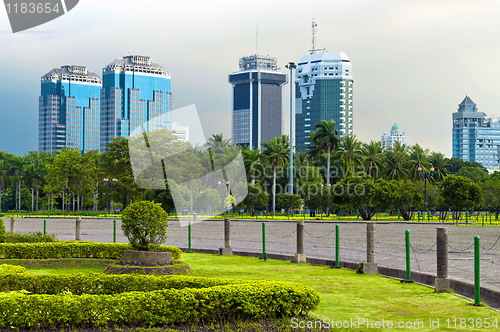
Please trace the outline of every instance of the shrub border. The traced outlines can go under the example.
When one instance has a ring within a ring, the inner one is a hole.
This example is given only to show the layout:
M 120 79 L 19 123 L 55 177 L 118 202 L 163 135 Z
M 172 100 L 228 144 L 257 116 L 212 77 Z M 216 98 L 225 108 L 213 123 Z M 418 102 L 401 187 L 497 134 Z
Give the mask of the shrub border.
M 98 290 L 100 285 L 96 280 L 111 281 L 117 285 L 126 281 L 136 281 L 136 286 L 156 282 L 162 282 L 169 287 L 146 292 L 136 291 L 98 295 L 90 294 L 75 295 L 67 291 L 55 295 L 41 294 L 27 295 L 24 287 L 27 281 L 47 282 L 60 280 L 64 281 L 72 277 L 82 280 L 88 275 L 49 275 L 43 280 L 36 280 L 40 277 L 21 273 L 13 273 L 0 276 L 0 281 L 7 277 L 17 286 L 9 288 L 17 291 L 0 295 L 0 307 L 2 311 L 0 318 L 0 327 L 36 328 L 47 327 L 100 327 L 117 325 L 148 326 L 182 324 L 198 324 L 202 322 L 214 322 L 224 320 L 256 319 L 269 317 L 276 318 L 306 314 L 319 304 L 319 294 L 311 287 L 291 282 L 267 281 L 251 281 L 181 276 L 104 275 L 96 274 L 88 276 L 89 282 Z
M 20 244 L 12 243 L 0 243 L 0 258 L 38 259 L 51 258 L 98 258 L 123 259 L 123 251 L 132 249 L 131 245 L 127 243 L 104 243 L 76 241 L 59 241 L 57 242 L 33 243 L 24 243 Z M 154 250 L 159 251 L 172 252 L 172 261 L 179 262 L 182 251 L 179 248 L 172 246 L 156 246 Z

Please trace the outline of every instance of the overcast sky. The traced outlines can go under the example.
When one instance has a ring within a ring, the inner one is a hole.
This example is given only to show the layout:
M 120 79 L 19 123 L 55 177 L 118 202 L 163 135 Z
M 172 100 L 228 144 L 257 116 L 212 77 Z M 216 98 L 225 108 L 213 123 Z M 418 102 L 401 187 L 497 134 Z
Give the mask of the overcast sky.
M 239 58 L 256 52 L 256 24 L 259 31 L 259 54 L 276 56 L 282 69 L 290 61 L 297 62 L 311 47 L 311 21 L 314 16 L 317 22 L 317 46 L 328 50 L 345 52 L 352 62 L 354 75 L 354 133 L 362 141 L 376 140 L 396 122 L 410 136 L 410 144 L 418 143 L 431 150 L 451 155 L 451 115 L 467 93 L 488 116 L 500 114 L 500 83 L 500 0 L 286 0 L 168 0 L 82 0 L 72 11 L 53 21 L 21 33 L 12 34 L 5 9 L 0 9 L 0 69 L 1 77 L 0 102 L 0 150 L 21 154 L 38 148 L 38 97 L 40 93 L 40 77 L 55 67 L 68 64 L 86 65 L 100 76 L 103 67 L 116 58 L 131 54 L 148 55 L 172 74 L 173 108 L 195 104 L 208 134 L 222 132 L 229 138 L 231 134 L 231 87 L 227 80 L 228 74 L 237 70 Z M 284 86 L 284 109 L 288 111 L 288 86 Z

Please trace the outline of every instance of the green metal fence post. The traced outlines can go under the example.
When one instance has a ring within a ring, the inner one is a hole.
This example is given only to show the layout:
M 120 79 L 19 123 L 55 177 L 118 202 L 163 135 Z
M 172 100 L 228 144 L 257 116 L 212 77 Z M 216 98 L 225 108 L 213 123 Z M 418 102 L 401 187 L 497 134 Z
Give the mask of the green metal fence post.
M 476 235 L 474 238 L 474 298 L 475 300 L 474 305 L 479 306 L 481 302 L 480 295 L 480 237 Z
M 191 221 L 188 221 L 188 253 L 191 253 L 192 251 L 192 228 Z
M 356 210 L 356 220 L 359 220 L 359 210 Z
M 400 218 L 401 214 L 399 208 L 398 210 L 398 214 L 397 212 L 398 220 L 399 222 L 400 220 Z
M 401 282 L 408 283 L 413 283 L 411 275 L 411 258 L 410 253 L 411 255 L 410 246 L 410 230 L 406 229 L 405 232 L 405 236 L 406 256 L 406 280 L 401 280 Z
M 262 222 L 262 259 L 267 262 L 266 242 L 266 223 L 264 222 Z
M 43 234 L 46 235 L 47 226 L 47 222 L 45 218 L 43 224 Z
M 430 211 L 427 211 L 427 215 L 428 219 L 427 217 L 428 221 L 431 221 L 431 215 Z
M 469 216 L 469 212 L 467 210 L 466 212 L 466 225 L 468 225 Z
M 116 243 L 116 219 L 114 219 L 113 222 L 113 243 Z
M 336 224 L 335 229 L 335 268 L 340 268 L 339 251 L 339 244 L 340 246 L 339 239 L 339 226 L 340 225 Z

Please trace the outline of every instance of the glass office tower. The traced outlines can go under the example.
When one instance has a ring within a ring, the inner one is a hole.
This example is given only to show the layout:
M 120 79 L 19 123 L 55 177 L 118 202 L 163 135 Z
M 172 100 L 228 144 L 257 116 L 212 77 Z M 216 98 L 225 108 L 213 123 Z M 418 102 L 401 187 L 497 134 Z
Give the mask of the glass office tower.
M 150 56 L 132 55 L 115 60 L 103 69 L 103 86 L 101 92 L 101 151 L 106 151 L 106 144 L 110 143 L 115 137 L 128 137 L 135 128 L 149 121 L 146 131 L 151 131 L 163 128 L 171 129 L 171 123 L 170 114 L 172 107 L 171 101 L 170 74 L 158 64 L 151 61 Z
M 499 161 L 500 151 L 500 118 L 486 118 L 486 114 L 477 110 L 477 105 L 473 102 L 469 96 L 466 96 L 462 102 L 458 105 L 458 111 L 452 114 L 453 123 L 452 138 L 452 157 L 468 161 L 481 163 L 489 171 L 498 171 L 500 165 Z
M 335 120 L 338 136 L 352 135 L 353 131 L 352 115 L 353 109 L 353 79 L 352 66 L 350 61 L 345 53 L 329 52 L 322 52 L 307 55 L 302 57 L 297 65 L 295 82 L 296 92 L 296 111 L 295 134 L 297 151 L 304 151 L 310 143 L 306 139 L 314 128 L 315 124 L 322 120 Z
M 53 69 L 41 78 L 41 95 L 39 99 L 39 150 L 51 152 L 66 148 L 77 149 L 83 152 L 94 150 L 99 150 L 100 142 L 100 132 L 99 99 L 102 81 L 99 76 L 91 72 L 85 66 L 70 65 Z
M 234 73 L 229 76 L 229 81 L 233 86 L 233 103 L 232 136 L 234 143 L 252 148 L 261 148 L 261 144 L 282 135 L 283 129 L 282 98 L 282 87 L 286 81 L 286 74 L 281 73 L 278 68 L 276 58 L 265 56 L 254 55 L 240 58 L 240 71 Z

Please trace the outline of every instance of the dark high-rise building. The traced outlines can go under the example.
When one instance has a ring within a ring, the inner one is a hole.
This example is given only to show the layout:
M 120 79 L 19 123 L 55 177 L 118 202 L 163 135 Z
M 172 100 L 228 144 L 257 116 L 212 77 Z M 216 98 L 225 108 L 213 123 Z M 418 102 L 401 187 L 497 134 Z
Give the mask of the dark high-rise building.
M 277 63 L 276 58 L 253 55 L 240 59 L 240 71 L 234 73 L 229 76 L 229 81 L 233 86 L 233 101 L 232 134 L 234 143 L 253 148 L 261 148 L 261 144 L 282 135 L 283 129 L 282 96 L 282 87 L 286 81 L 286 74 L 280 72 Z
M 39 98 L 39 150 L 51 152 L 66 148 L 77 149 L 83 152 L 99 149 L 100 134 L 99 101 L 101 86 L 101 78 L 88 70 L 85 66 L 69 65 L 54 69 L 41 77 L 41 94 Z

